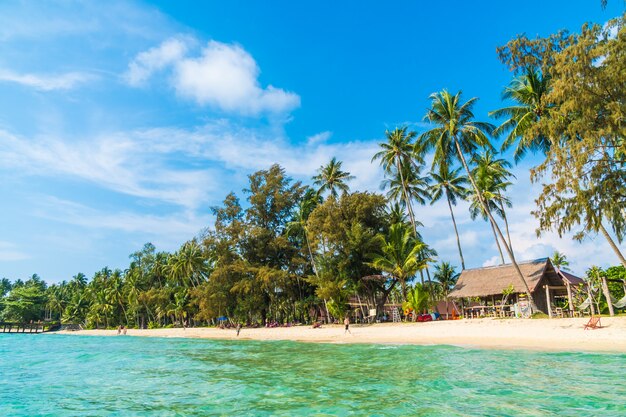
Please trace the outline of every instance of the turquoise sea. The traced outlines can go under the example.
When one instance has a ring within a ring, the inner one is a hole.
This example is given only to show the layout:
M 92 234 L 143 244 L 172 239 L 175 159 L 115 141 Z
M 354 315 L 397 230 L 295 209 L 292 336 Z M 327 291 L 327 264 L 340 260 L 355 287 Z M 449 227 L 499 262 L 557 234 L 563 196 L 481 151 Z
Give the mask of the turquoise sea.
M 563 416 L 626 416 L 626 354 L 546 353 L 523 351 L 483 350 L 444 346 L 337 345 L 288 342 L 222 341 L 123 337 L 93 337 L 50 335 L 0 335 L 0 416 L 286 416 Z

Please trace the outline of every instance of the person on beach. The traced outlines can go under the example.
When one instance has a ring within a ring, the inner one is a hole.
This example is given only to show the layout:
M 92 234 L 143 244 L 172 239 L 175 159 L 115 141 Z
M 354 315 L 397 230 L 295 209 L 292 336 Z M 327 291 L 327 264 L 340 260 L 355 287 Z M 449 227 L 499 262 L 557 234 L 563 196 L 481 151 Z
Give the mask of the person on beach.
M 127 334 L 127 328 L 124 326 L 122 326 L 122 334 L 125 335 Z
M 351 334 L 351 331 L 349 330 L 350 320 L 348 316 L 346 316 L 344 320 L 345 329 L 344 334 L 349 333 Z
M 238 323 L 237 322 L 236 331 L 237 336 L 239 336 L 239 334 L 241 329 L 241 325 L 242 324 Z
M 123 326 L 119 325 L 121 326 L 118 326 L 117 331 L 117 335 L 120 335 Z

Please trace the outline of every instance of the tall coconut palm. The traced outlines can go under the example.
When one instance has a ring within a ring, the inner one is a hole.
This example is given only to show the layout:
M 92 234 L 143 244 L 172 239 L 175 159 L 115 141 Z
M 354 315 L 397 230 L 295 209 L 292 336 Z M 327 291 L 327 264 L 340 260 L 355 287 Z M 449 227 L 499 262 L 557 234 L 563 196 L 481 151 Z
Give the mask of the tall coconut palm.
M 465 265 L 457 226 L 452 206 L 456 204 L 458 199 L 464 199 L 468 196 L 468 191 L 466 187 L 468 180 L 466 176 L 460 175 L 461 168 L 451 170 L 449 166 L 444 164 L 439 169 L 439 173 L 431 172 L 431 177 L 434 183 L 430 186 L 431 200 L 431 204 L 437 201 L 445 194 L 451 216 L 452 222 L 454 227 L 461 264 L 463 270 L 465 269 Z
M 473 190 L 467 195 L 470 202 L 470 215 L 473 220 L 480 216 L 484 221 L 489 221 L 488 213 L 495 214 L 502 218 L 506 216 L 502 208 L 505 204 L 509 206 L 511 205 L 510 201 L 503 196 L 501 189 L 507 187 L 510 183 L 501 182 L 487 170 L 476 167 L 472 171 L 473 177 L 477 185 L 479 192 Z M 505 263 L 504 257 L 494 224 L 490 224 L 493 232 L 496 245 L 501 258 L 501 264 Z M 487 210 L 482 206 L 481 199 L 486 204 Z
M 401 223 L 396 223 L 391 226 L 387 236 L 379 235 L 378 238 L 380 246 L 380 251 L 372 256 L 372 261 L 370 265 L 389 274 L 395 280 L 401 284 L 402 292 L 405 299 L 407 295 L 407 281 L 413 277 L 419 270 L 425 267 L 426 263 L 424 260 L 420 260 L 420 251 L 424 248 L 424 243 L 415 238 L 411 230 L 405 225 Z
M 348 181 L 353 180 L 355 176 L 351 176 L 349 172 L 342 171 L 342 162 L 333 157 L 328 164 L 319 168 L 317 175 L 313 177 L 314 183 L 318 187 L 318 194 L 322 194 L 328 191 L 330 195 L 336 198 L 338 195 L 338 190 L 346 194 L 349 190 Z
M 488 149 L 484 152 L 473 156 L 472 161 L 475 166 L 474 171 L 474 178 L 481 178 L 491 191 L 495 193 L 494 200 L 499 207 L 497 212 L 504 221 L 509 245 L 513 254 L 514 254 L 505 207 L 511 207 L 511 203 L 504 195 L 508 187 L 512 184 L 506 180 L 514 175 L 508 170 L 511 166 L 510 162 L 501 158 L 497 158 L 493 151 Z
M 455 271 L 455 267 L 451 266 L 450 262 L 441 262 L 435 266 L 434 278 L 440 283 L 442 288 L 442 292 L 445 298 L 447 298 L 449 293 L 455 285 L 458 279 L 460 274 Z
M 491 147 L 488 135 L 493 132 L 494 126 L 489 123 L 474 121 L 472 109 L 478 98 L 472 98 L 461 104 L 461 91 L 454 96 L 444 89 L 444 91 L 430 95 L 432 102 L 424 119 L 433 124 L 433 128 L 423 133 L 420 137 L 427 147 L 434 150 L 434 164 L 439 165 L 450 165 L 456 158 L 460 161 L 466 172 L 481 205 L 487 214 L 489 220 L 497 232 L 504 245 L 514 267 L 525 288 L 532 308 L 537 309 L 525 278 L 514 258 L 512 252 L 495 220 L 488 209 L 477 185 L 473 178 L 465 156 L 467 154 L 472 154 L 480 147 L 487 148 Z
M 385 134 L 387 141 L 378 144 L 383 149 L 373 156 L 372 161 L 380 159 L 380 162 L 385 172 L 392 175 L 392 182 L 394 177 L 396 177 L 395 181 L 401 193 L 403 203 L 407 209 L 414 233 L 417 234 L 417 227 L 414 213 L 411 202 L 411 197 L 409 191 L 407 172 L 412 170 L 414 166 L 413 160 L 414 152 L 414 145 L 413 141 L 416 135 L 416 132 L 407 132 L 407 126 L 401 128 L 397 128 L 392 131 L 386 131 Z
M 308 188 L 299 204 L 292 221 L 287 224 L 286 232 L 290 235 L 301 235 L 305 242 L 309 254 L 311 265 L 316 276 L 320 278 L 308 236 L 308 229 L 307 224 L 309 216 L 313 211 L 322 201 L 321 197 L 313 189 Z
M 566 255 L 557 251 L 555 251 L 550 259 L 551 262 L 553 266 L 559 269 L 564 270 L 568 270 L 569 262 L 567 259 Z
M 397 201 L 389 204 L 386 210 L 386 214 L 390 224 L 401 223 L 406 223 L 408 220 L 405 211 Z
M 503 100 L 512 100 L 515 104 L 488 113 L 490 117 L 507 119 L 492 132 L 497 137 L 506 135 L 503 144 L 502 148 L 507 149 L 515 145 L 514 155 L 515 161 L 519 162 L 528 151 L 546 153 L 550 147 L 550 139 L 543 135 L 536 135 L 531 132 L 532 126 L 542 117 L 547 115 L 551 106 L 544 99 L 550 88 L 550 77 L 534 69 L 528 69 L 525 73 L 513 79 L 510 85 L 504 89 L 502 96 Z
M 431 198 L 429 188 L 430 178 L 426 176 L 420 176 L 421 167 L 417 167 L 405 166 L 402 173 L 394 168 L 387 179 L 383 180 L 381 187 L 384 190 L 388 190 L 387 195 L 388 199 L 399 202 L 406 207 L 406 202 L 404 198 L 405 191 L 407 195 L 409 203 L 416 202 L 423 205 Z

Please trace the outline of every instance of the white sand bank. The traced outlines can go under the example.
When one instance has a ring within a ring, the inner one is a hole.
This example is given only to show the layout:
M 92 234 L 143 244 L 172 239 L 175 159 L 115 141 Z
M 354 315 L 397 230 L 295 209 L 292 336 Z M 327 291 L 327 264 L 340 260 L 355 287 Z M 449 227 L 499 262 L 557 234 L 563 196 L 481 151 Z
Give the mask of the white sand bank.
M 275 328 L 243 328 L 238 338 L 234 329 L 200 328 L 181 328 L 143 330 L 129 329 L 127 335 L 153 337 L 182 337 L 219 339 L 262 340 L 288 340 L 305 342 L 344 343 L 416 344 L 421 345 L 443 344 L 489 348 L 512 348 L 557 351 L 591 351 L 626 352 L 626 317 L 602 318 L 603 328 L 595 330 L 582 330 L 588 318 L 563 319 L 507 320 L 483 319 L 393 324 L 351 325 L 351 334 L 344 335 L 343 326 L 330 325 L 317 329 L 306 326 Z M 85 330 L 72 332 L 57 332 L 57 334 L 116 336 L 117 330 Z

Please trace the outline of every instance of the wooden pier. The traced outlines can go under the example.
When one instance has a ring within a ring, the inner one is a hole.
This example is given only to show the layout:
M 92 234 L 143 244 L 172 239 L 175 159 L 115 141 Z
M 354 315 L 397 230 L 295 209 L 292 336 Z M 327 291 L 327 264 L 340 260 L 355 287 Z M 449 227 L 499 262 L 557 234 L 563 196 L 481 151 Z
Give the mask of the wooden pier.
M 45 327 L 50 327 L 50 325 L 45 323 L 26 323 L 4 322 L 0 322 L 0 328 L 2 328 L 2 333 L 41 333 L 45 331 Z

